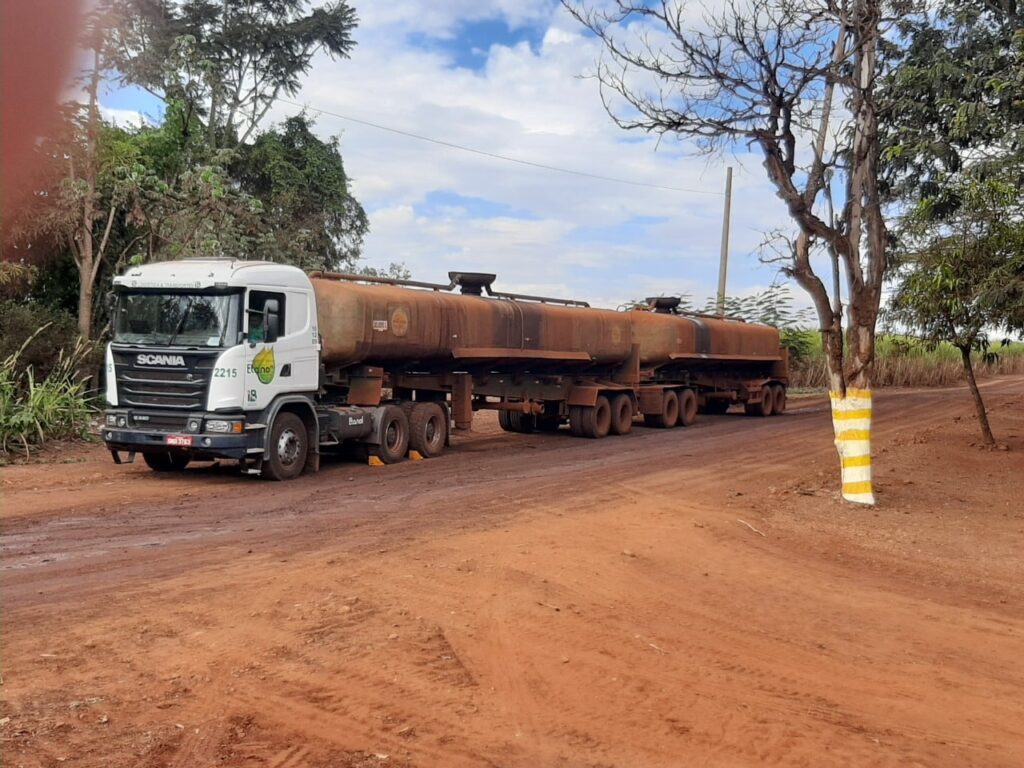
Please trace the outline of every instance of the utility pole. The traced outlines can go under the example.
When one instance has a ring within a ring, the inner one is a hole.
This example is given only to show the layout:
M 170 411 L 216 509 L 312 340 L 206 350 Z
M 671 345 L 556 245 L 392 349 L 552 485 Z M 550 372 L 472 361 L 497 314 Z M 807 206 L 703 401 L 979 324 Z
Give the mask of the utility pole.
M 731 210 L 732 184 L 733 168 L 727 166 L 721 248 L 717 301 L 717 314 L 725 315 L 726 280 L 729 243 L 729 237 Z

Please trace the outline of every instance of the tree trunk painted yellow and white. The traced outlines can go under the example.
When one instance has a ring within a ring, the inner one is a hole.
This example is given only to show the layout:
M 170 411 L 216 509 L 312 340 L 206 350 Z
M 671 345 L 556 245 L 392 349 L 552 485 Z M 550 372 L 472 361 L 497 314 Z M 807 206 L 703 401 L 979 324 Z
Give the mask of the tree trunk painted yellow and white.
M 872 483 L 871 458 L 871 445 L 872 397 L 871 390 L 848 388 L 844 394 L 834 391 L 830 392 L 831 406 L 836 447 L 841 461 L 842 483 L 842 496 L 847 501 L 869 505 L 875 504 Z

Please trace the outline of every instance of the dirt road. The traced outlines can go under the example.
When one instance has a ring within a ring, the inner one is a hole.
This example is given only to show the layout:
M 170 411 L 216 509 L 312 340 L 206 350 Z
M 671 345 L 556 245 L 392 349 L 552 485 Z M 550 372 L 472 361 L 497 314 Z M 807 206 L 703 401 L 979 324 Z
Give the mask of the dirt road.
M 1021 766 L 1024 756 L 1024 378 L 992 380 L 986 387 L 994 427 L 1007 452 L 977 449 L 969 399 L 964 391 L 884 392 L 877 397 L 876 472 L 880 506 L 870 511 L 840 503 L 825 400 L 794 401 L 784 418 L 702 417 L 693 428 L 664 432 L 637 427 L 631 435 L 598 441 L 501 433 L 486 415 L 442 458 L 377 469 L 333 459 L 320 474 L 281 485 L 240 477 L 225 469 L 203 466 L 176 477 L 154 475 L 143 466 L 114 467 L 98 447 L 81 449 L 72 462 L 3 469 L 2 757 L 4 766 L 542 766 Z

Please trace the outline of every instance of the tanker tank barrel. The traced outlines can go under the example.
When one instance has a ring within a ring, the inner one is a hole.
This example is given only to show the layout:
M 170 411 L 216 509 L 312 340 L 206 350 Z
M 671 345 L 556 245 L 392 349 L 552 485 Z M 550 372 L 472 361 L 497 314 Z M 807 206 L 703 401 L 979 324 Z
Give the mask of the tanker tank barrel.
M 353 273 L 314 271 L 307 275 L 312 279 L 324 279 L 342 281 L 369 283 L 429 289 L 435 291 L 452 291 L 457 285 L 454 281 L 448 284 L 433 283 L 396 278 L 382 277 Z

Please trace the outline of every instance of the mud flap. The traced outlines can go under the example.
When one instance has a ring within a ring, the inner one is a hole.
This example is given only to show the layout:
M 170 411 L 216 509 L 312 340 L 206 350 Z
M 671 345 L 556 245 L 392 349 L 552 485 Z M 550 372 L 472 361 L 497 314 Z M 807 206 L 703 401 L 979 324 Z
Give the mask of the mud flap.
M 830 396 L 836 447 L 841 461 L 842 485 L 842 496 L 847 501 L 868 505 L 875 505 L 872 481 L 870 433 L 871 429 L 872 403 L 871 391 L 866 389 L 848 389 L 844 398 L 839 392 L 830 392 Z

